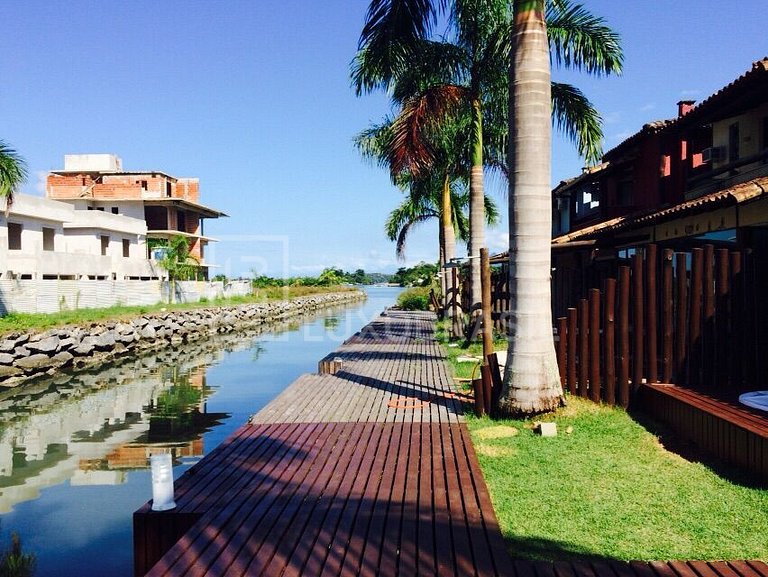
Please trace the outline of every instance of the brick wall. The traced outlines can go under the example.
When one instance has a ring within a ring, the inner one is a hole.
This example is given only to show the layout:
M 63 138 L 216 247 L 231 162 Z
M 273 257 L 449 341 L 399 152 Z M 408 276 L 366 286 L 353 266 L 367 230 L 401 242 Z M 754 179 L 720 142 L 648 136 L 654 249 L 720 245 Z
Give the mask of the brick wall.
M 195 178 L 181 178 L 177 180 L 177 181 L 173 197 L 180 198 L 193 202 L 199 202 L 199 179 Z
M 47 180 L 47 197 L 55 199 L 79 198 L 86 191 L 91 198 L 98 199 L 130 199 L 179 197 L 176 180 L 160 175 L 145 174 L 141 175 L 103 175 L 95 179 L 88 174 L 69 175 L 49 174 Z M 196 181 L 189 194 L 195 194 L 199 196 L 197 179 L 188 179 Z M 191 187 L 186 184 L 184 190 Z

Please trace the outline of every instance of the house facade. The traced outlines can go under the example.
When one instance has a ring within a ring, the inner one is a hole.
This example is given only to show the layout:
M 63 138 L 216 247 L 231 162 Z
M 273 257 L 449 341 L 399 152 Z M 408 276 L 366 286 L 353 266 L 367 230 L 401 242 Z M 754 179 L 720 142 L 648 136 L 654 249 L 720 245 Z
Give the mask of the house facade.
M 679 101 L 677 118 L 652 122 L 604 155 L 602 164 L 560 184 L 553 192 L 553 246 L 563 248 L 570 243 L 587 241 L 603 247 L 619 248 L 653 242 L 729 241 L 742 248 L 768 250 L 768 243 L 762 241 L 768 222 L 768 193 L 765 189 L 768 175 L 768 57 L 754 63 L 750 70 L 699 104 L 692 101 Z
M 640 248 L 653 243 L 660 250 L 669 249 L 686 252 L 708 245 L 749 254 L 758 271 L 768 270 L 768 57 L 756 62 L 741 76 L 700 103 L 679 101 L 676 118 L 648 123 L 636 133 L 605 154 L 600 165 L 560 184 L 553 191 L 553 261 L 553 314 L 560 317 L 592 288 L 600 287 L 606 278 L 616 278 L 620 266 L 629 264 L 629 258 Z
M 120 214 L 78 211 L 71 204 L 18 193 L 7 211 L 0 212 L 0 280 L 157 280 L 163 275 L 157 264 L 147 259 L 146 237 L 147 229 L 144 220 Z
M 187 239 L 191 256 L 199 263 L 202 278 L 207 279 L 210 264 L 205 261 L 207 245 L 215 240 L 204 234 L 204 219 L 227 216 L 222 212 L 208 207 L 200 203 L 199 179 L 193 178 L 178 178 L 159 171 L 124 171 L 120 157 L 109 154 L 84 154 L 80 155 L 65 155 L 64 169 L 50 172 L 47 178 L 46 193 L 48 198 L 67 202 L 80 212 L 93 211 L 128 216 L 142 220 L 146 223 L 148 244 L 152 245 L 152 240 L 168 240 L 176 236 L 182 236 Z

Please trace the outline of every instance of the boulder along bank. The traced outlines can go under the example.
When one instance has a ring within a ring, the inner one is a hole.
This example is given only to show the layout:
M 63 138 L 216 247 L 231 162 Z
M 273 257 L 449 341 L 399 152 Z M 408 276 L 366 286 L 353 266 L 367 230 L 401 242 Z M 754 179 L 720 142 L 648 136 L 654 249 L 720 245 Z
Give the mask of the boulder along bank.
M 364 300 L 367 296 L 361 291 L 346 291 L 300 297 L 291 300 L 249 304 L 227 307 L 213 307 L 145 314 L 128 321 L 108 321 L 82 326 L 64 326 L 37 333 L 12 333 L 0 338 L 0 387 L 14 387 L 38 376 L 53 375 L 61 368 L 78 369 L 89 368 L 122 357 L 202 339 L 212 335 L 237 331 L 280 321 L 325 308 Z

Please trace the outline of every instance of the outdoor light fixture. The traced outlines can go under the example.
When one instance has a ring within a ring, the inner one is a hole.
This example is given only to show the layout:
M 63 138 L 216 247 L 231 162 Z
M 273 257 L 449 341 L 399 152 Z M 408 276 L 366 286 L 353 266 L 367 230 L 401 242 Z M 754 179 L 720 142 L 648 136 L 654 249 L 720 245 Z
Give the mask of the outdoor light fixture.
M 163 511 L 175 508 L 173 477 L 171 453 L 164 453 L 150 456 L 153 501 L 151 507 L 153 511 Z

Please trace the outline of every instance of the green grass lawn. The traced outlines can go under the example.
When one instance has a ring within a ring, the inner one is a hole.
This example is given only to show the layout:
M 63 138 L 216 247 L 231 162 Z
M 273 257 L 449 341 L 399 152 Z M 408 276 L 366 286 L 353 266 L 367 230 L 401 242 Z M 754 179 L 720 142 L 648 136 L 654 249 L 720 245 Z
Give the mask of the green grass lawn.
M 587 556 L 626 560 L 717 559 L 768 559 L 768 491 L 731 483 L 702 464 L 688 461 L 662 447 L 655 436 L 624 412 L 571 396 L 568 407 L 545 419 L 557 422 L 559 436 L 547 439 L 533 433 L 531 421 L 494 421 L 469 417 L 468 424 L 499 521 L 513 555 L 527 558 L 570 559 Z
M 219 306 L 233 306 L 251 303 L 257 303 L 296 298 L 309 295 L 354 290 L 347 287 L 340 287 L 291 286 L 289 287 L 271 287 L 255 289 L 252 295 L 185 304 L 175 304 L 159 303 L 155 305 L 131 306 L 119 306 L 96 309 L 81 309 L 45 314 L 11 313 L 0 318 L 0 336 L 15 331 L 39 331 L 54 327 L 68 325 L 81 325 L 97 322 L 129 319 L 143 314 L 171 310 L 178 310 Z
M 466 418 L 499 522 L 513 557 L 520 558 L 560 560 L 588 559 L 655 560 L 686 559 L 720 560 L 725 559 L 768 559 L 768 490 L 738 484 L 721 477 L 701 463 L 689 461 L 665 449 L 655 435 L 622 410 L 601 406 L 580 398 L 569 397 L 568 406 L 551 415 L 527 421 Z M 533 421 L 556 421 L 559 436 L 545 439 L 533 432 Z M 457 356 L 467 354 L 468 349 L 453 347 L 445 349 L 458 375 L 466 375 L 469 365 L 455 362 Z

